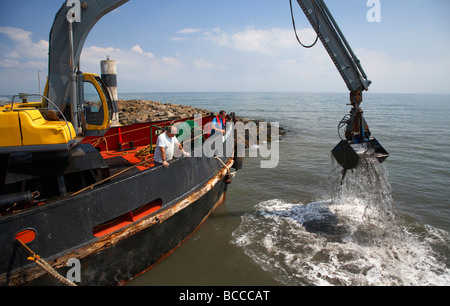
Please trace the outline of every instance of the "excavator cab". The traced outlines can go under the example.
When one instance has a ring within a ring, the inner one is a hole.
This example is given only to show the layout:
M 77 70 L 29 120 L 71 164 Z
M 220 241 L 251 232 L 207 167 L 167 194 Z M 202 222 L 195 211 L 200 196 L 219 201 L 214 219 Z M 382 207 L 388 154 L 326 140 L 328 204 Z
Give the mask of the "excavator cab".
M 43 96 L 27 94 L 21 94 L 13 97 L 11 102 L 0 107 L 0 150 L 0 154 L 8 154 L 18 152 L 48 152 L 69 151 L 81 142 L 84 136 L 101 136 L 108 130 L 112 117 L 112 102 L 106 86 L 99 76 L 94 74 L 84 73 L 80 88 L 79 104 L 80 118 L 83 123 L 81 133 L 75 130 L 74 125 L 70 120 L 70 112 L 59 109 L 46 95 L 48 91 L 48 84 Z M 35 102 L 30 102 L 29 99 L 39 99 L 43 101 Z
M 107 131 L 111 123 L 113 112 L 113 108 L 110 96 L 106 86 L 103 81 L 99 76 L 94 74 L 84 73 L 83 88 L 83 98 L 82 102 L 83 116 L 86 122 L 86 136 L 101 136 Z
M 85 136 L 101 136 L 108 130 L 112 120 L 113 112 L 112 100 L 106 85 L 99 75 L 90 73 L 83 73 L 79 72 L 80 81 L 77 86 L 78 88 L 78 116 L 79 122 L 78 126 L 82 126 L 82 131 L 77 131 L 77 134 Z M 71 118 L 70 114 L 71 110 L 69 99 L 71 98 L 67 94 L 65 103 L 60 103 L 63 105 L 62 110 L 67 118 Z M 48 84 L 47 84 L 42 103 L 44 106 L 49 104 L 47 96 L 48 88 Z

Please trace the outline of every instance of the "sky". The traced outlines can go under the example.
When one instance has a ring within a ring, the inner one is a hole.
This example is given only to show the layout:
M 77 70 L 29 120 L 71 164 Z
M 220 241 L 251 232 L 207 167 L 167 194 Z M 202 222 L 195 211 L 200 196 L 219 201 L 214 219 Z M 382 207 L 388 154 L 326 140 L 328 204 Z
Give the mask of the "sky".
M 305 49 L 297 43 L 293 31 L 288 0 L 131 0 L 102 18 L 92 30 L 86 41 L 81 58 L 81 71 L 100 74 L 100 61 L 108 56 L 117 61 L 118 93 L 167 92 L 213 92 L 244 91 L 297 92 L 347 92 L 347 88 L 320 41 L 312 49 Z M 358 58 L 372 83 L 369 91 L 377 93 L 450 93 L 450 87 L 446 83 L 450 78 L 450 0 L 324 0 Z M 63 0 L 28 0 L 14 1 L 0 0 L 0 94 L 11 95 L 21 92 L 37 93 L 41 81 L 41 91 L 48 72 L 48 47 L 49 33 L 56 13 L 63 4 Z M 298 35 L 307 44 L 314 41 L 315 33 L 295 0 L 293 0 Z M 371 10 L 380 7 L 377 22 L 370 22 L 367 16 Z

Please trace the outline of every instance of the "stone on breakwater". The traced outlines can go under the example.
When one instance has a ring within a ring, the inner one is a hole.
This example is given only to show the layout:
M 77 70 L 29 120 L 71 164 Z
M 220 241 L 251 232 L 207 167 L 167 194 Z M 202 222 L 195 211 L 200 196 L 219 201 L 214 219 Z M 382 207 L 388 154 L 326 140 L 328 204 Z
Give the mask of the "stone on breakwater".
M 170 119 L 177 119 L 191 117 L 195 114 L 207 115 L 211 113 L 210 111 L 193 107 L 168 103 L 164 104 L 156 101 L 136 100 L 119 100 L 118 104 L 119 108 L 119 122 L 123 125 L 128 125 L 136 123 L 141 123 L 165 120 Z
M 199 108 L 188 106 L 169 103 L 164 104 L 160 102 L 144 100 L 118 100 L 119 114 L 119 120 L 120 124 L 125 125 L 166 120 L 170 119 L 173 120 L 192 117 L 197 114 L 204 116 L 212 114 L 217 115 L 219 113 Z M 258 138 L 256 139 L 259 141 L 258 137 L 259 133 L 259 123 L 265 120 L 252 120 L 236 116 L 236 121 L 246 124 L 251 121 L 255 122 L 258 129 L 256 135 L 252 135 Z M 271 125 L 267 123 L 267 129 L 266 134 L 268 138 L 266 141 L 270 142 L 271 130 Z M 246 133 L 245 140 L 246 147 L 249 147 L 249 133 Z M 285 131 L 280 125 L 279 132 L 281 136 L 285 135 Z

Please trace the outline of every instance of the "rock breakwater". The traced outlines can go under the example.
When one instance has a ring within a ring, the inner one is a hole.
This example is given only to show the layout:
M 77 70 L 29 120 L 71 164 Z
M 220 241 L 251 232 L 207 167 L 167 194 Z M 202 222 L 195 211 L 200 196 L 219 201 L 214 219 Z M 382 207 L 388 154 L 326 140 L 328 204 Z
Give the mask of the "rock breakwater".
M 119 114 L 119 120 L 120 124 L 125 125 L 166 120 L 174 120 L 193 117 L 195 114 L 199 114 L 203 116 L 212 115 L 216 116 L 219 112 L 214 112 L 209 110 L 188 106 L 169 103 L 163 103 L 155 101 L 143 100 L 118 100 Z M 265 134 L 260 131 L 260 122 L 266 122 L 263 120 L 252 120 L 238 116 L 236 116 L 236 121 L 246 124 L 252 121 L 257 125 L 256 135 L 251 135 L 247 132 L 245 138 L 246 147 L 249 147 L 250 143 L 250 137 L 256 137 L 259 143 L 258 135 Z M 267 142 L 271 142 L 271 125 L 267 124 L 266 132 L 267 138 Z M 280 125 L 279 134 L 281 136 L 285 135 L 285 131 Z
M 207 115 L 212 113 L 207 110 L 193 107 L 168 103 L 165 104 L 160 102 L 143 100 L 118 100 L 119 112 L 119 120 L 120 124 L 125 125 L 165 120 L 171 119 L 173 120 L 192 117 L 195 114 Z

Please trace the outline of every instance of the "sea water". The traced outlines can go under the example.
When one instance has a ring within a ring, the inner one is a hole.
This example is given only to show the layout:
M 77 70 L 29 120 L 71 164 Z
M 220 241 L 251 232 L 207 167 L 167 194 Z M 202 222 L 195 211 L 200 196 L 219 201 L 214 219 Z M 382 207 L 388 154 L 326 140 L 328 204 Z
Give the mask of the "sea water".
M 450 285 L 450 204 L 450 136 L 450 95 L 366 94 L 362 106 L 372 133 L 390 154 L 384 165 L 369 159 L 362 160 L 360 167 L 347 173 L 343 182 L 341 169 L 333 160 L 329 151 L 338 143 L 337 123 L 349 110 L 347 93 L 161 93 L 156 94 L 122 94 L 120 99 L 143 99 L 189 105 L 217 111 L 222 109 L 246 117 L 280 123 L 288 132 L 280 141 L 280 163 L 275 169 L 260 169 L 260 158 L 248 158 L 228 189 L 226 203 L 218 208 L 192 237 L 163 262 L 131 283 L 139 285 Z
M 290 285 L 440 285 L 450 284 L 450 271 L 443 256 L 432 249 L 432 240 L 448 246 L 448 233 L 425 225 L 420 232 L 406 223 L 397 213 L 392 197 L 386 169 L 375 160 L 363 160 L 359 168 L 348 175 L 342 183 L 340 171 L 330 180 L 335 182 L 331 198 L 309 203 L 288 203 L 281 199 L 273 199 L 261 202 L 256 207 L 256 213 L 243 215 L 241 224 L 233 233 L 233 243 L 241 247 L 248 256 L 273 275 L 281 284 Z

